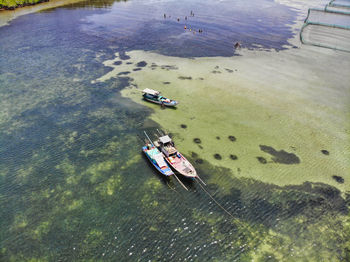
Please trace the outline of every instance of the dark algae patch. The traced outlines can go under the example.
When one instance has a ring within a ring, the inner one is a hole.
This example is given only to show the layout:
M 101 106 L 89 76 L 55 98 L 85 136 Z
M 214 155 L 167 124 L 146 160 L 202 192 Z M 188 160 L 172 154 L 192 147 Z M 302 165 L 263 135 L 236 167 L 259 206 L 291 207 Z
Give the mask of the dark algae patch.
M 333 175 L 332 178 L 337 182 L 342 184 L 343 182 L 344 184 L 344 180 L 345 181 L 343 177 L 335 175 Z
M 118 77 L 120 75 L 126 75 L 130 74 L 130 71 L 126 71 L 118 73 Z
M 178 70 L 178 67 L 173 65 L 163 65 L 162 64 L 161 69 L 169 71 L 170 70 Z
M 199 144 L 201 143 L 201 139 L 199 138 L 195 138 L 193 139 L 194 143 Z
M 147 63 L 146 61 L 141 61 L 137 63 L 136 66 L 139 67 L 144 67 L 148 64 Z
M 222 156 L 220 154 L 216 153 L 215 155 L 214 153 L 214 158 L 217 160 L 221 160 L 222 158 Z
M 178 78 L 181 80 L 192 80 L 192 77 L 190 76 L 186 77 L 188 76 L 179 76 Z
M 300 159 L 293 153 L 289 153 L 283 150 L 278 151 L 276 150 L 272 147 L 264 145 L 260 145 L 260 149 L 264 152 L 265 152 L 273 156 L 272 159 L 275 163 L 286 164 L 298 164 L 300 163 Z
M 198 158 L 198 154 L 194 152 L 192 152 L 191 155 L 193 158 Z
M 203 164 L 204 161 L 201 159 L 199 158 L 194 161 L 198 164 Z
M 325 150 L 321 150 L 321 152 L 325 155 L 329 155 L 329 151 Z
M 233 142 L 236 141 L 236 137 L 231 135 L 227 137 L 229 138 L 228 139 Z
M 220 137 L 218 136 L 215 137 L 217 138 L 215 139 L 220 140 Z
M 256 157 L 258 161 L 262 164 L 266 164 L 267 162 L 267 160 L 263 157 L 259 157 L 261 156 L 257 157 Z
M 123 60 L 129 60 L 130 59 L 130 55 L 129 57 L 125 52 L 126 51 L 120 51 L 119 54 L 120 59 Z
M 236 155 L 230 154 L 230 159 L 233 160 L 237 160 L 238 158 Z

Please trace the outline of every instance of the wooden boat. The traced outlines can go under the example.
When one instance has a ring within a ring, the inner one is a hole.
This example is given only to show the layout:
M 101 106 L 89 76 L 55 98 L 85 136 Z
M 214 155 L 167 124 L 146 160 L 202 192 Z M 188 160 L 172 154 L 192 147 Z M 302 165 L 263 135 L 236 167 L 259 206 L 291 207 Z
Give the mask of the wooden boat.
M 143 92 L 143 96 L 145 100 L 158 104 L 164 105 L 166 106 L 173 107 L 177 105 L 178 103 L 177 101 L 173 100 L 167 98 L 162 96 L 159 91 L 157 91 L 150 89 L 147 88 L 142 91 Z
M 171 169 L 165 161 L 164 158 L 163 154 L 153 145 L 152 144 L 148 144 L 142 148 L 143 151 L 153 166 L 162 174 L 166 176 L 170 176 L 175 174 L 173 172 Z
M 171 167 L 179 173 L 184 176 L 190 178 L 199 178 L 194 167 L 192 165 L 181 153 L 177 151 L 173 142 L 169 136 L 168 135 L 164 135 L 164 136 L 159 137 L 157 141 L 153 143 L 162 152 L 165 159 Z

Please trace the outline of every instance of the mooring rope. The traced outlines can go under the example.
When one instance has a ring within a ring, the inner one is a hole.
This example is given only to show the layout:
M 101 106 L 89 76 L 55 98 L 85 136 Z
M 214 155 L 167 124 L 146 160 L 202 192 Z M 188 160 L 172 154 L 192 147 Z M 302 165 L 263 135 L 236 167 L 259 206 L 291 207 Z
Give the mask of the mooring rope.
M 227 210 L 217 201 L 214 198 L 199 182 L 197 182 L 205 193 L 215 202 L 218 206 L 230 216 L 234 219 L 236 220 L 236 218 Z

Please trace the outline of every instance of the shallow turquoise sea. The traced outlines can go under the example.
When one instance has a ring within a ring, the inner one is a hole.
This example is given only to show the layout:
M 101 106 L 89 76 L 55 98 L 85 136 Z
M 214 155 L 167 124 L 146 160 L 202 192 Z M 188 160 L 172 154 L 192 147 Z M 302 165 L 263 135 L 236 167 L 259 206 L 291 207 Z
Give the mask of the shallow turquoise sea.
M 197 160 L 201 157 L 195 154 L 185 156 L 193 163 L 203 179 L 215 177 L 219 184 L 209 184 L 206 188 L 234 217 L 229 216 L 212 201 L 195 182 L 182 179 L 190 190 L 186 191 L 173 179 L 167 180 L 158 175 L 140 151 L 144 143 L 142 133 L 146 129 L 152 136 L 160 126 L 148 119 L 152 110 L 120 96 L 120 91 L 131 83 L 127 73 L 102 83 L 90 82 L 110 71 L 101 63 L 119 52 L 124 62 L 128 62 L 127 50 L 147 50 L 178 57 L 234 56 L 233 42 L 242 41 L 246 48 L 261 48 L 269 50 L 283 50 L 294 33 L 288 25 L 295 23 L 296 11 L 268 0 L 240 1 L 122 1 L 104 1 L 92 0 L 19 17 L 0 29 L 0 261 L 7 261 L 285 261 L 347 261 L 350 257 L 349 249 L 350 231 L 348 221 L 349 196 L 328 185 L 315 183 L 281 187 L 249 179 L 232 179 L 228 170 Z M 204 33 L 193 36 L 182 35 L 184 24 L 193 29 L 202 29 Z

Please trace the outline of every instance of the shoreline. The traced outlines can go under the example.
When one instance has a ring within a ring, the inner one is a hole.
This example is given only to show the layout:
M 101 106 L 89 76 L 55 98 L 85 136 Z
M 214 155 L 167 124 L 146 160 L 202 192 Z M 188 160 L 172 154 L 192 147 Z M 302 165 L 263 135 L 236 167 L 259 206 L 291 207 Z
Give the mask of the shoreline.
M 27 6 L 31 6 L 39 4 L 46 2 L 48 2 L 51 0 L 39 0 L 36 2 L 31 3 L 29 2 L 24 2 L 19 4 L 15 3 L 18 5 L 14 6 L 2 6 L 2 8 L 0 8 L 0 12 L 6 10 L 14 10 L 18 8 L 22 8 Z
M 80 2 L 83 0 L 48 0 L 50 1 L 45 0 L 39 4 L 32 5 L 28 5 L 20 8 L 16 8 L 13 10 L 1 10 L 0 13 L 0 27 L 7 25 L 14 19 L 20 16 L 29 14 L 44 10 L 61 6 L 74 3 Z

